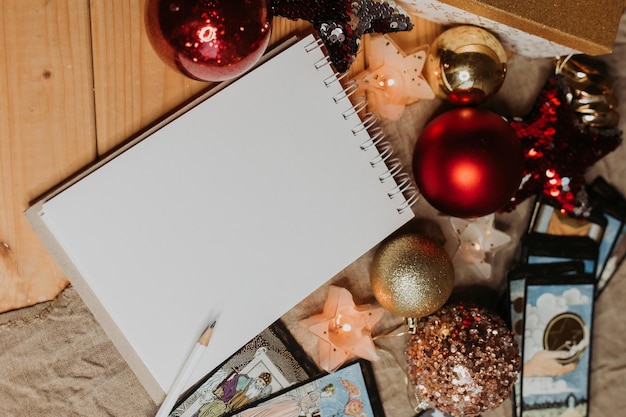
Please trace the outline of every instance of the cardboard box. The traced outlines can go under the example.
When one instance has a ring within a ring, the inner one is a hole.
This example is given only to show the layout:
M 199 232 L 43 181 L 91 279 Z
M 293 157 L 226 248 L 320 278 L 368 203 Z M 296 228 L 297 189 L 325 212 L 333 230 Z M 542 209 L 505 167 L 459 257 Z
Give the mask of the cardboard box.
M 612 50 L 624 5 L 623 0 L 599 0 L 592 2 L 583 2 L 568 0 L 554 0 L 549 2 L 537 0 L 515 1 L 499 0 L 397 0 L 412 15 L 446 25 L 469 24 L 483 27 L 498 36 L 504 47 L 518 54 L 530 57 L 551 57 L 567 55 L 571 53 L 582 53 L 590 55 L 609 54 Z

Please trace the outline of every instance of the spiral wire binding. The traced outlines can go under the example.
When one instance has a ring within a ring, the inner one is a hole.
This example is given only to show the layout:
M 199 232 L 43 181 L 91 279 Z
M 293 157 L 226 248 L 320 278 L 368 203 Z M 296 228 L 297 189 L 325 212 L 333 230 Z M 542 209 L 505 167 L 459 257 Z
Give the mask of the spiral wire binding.
M 397 158 L 392 158 L 387 161 L 387 165 L 388 169 L 384 173 L 379 176 L 379 182 L 383 183 L 393 178 L 402 171 L 403 167 L 400 160 Z
M 370 113 L 366 113 L 359 124 L 356 125 L 352 130 L 353 135 L 356 136 L 364 131 L 369 131 L 369 129 L 374 127 L 378 123 L 378 119 L 375 114 Z
M 335 73 L 324 80 L 324 82 L 325 86 L 329 86 L 335 82 L 338 81 L 342 81 L 349 75 L 348 71 L 338 74 Z
M 357 92 L 359 88 L 358 84 L 354 80 L 350 80 L 344 87 L 341 92 L 332 97 L 335 103 L 338 103 L 343 100 L 352 96 Z M 332 84 L 328 84 L 326 86 L 328 87 Z
M 372 146 L 376 147 L 380 145 L 380 143 L 384 141 L 385 137 L 384 132 L 381 127 L 375 127 L 370 130 L 370 140 L 365 142 L 360 145 L 361 150 L 365 151 L 369 150 Z
M 370 160 L 370 165 L 374 168 L 380 164 L 387 161 L 391 157 L 393 150 L 389 142 L 384 142 L 378 148 L 379 152 L 377 156 Z
M 420 197 L 416 186 L 409 175 L 402 171 L 403 167 L 401 161 L 393 156 L 392 144 L 385 140 L 385 135 L 383 129 L 377 125 L 378 119 L 376 115 L 368 112 L 364 114 L 359 123 L 350 130 L 356 136 L 365 131 L 369 134 L 368 140 L 360 144 L 360 150 L 367 151 L 374 147 L 378 152 L 376 156 L 369 161 L 373 168 L 385 163 L 386 171 L 379 175 L 379 182 L 384 183 L 392 179 L 397 183 L 387 194 L 390 199 L 400 196 L 404 196 L 404 201 L 396 210 L 401 214 L 412 207 Z M 332 75 L 323 80 L 326 87 L 330 87 L 333 83 L 340 82 L 343 90 L 332 98 L 335 104 L 347 99 L 351 102 L 350 107 L 342 113 L 342 117 L 347 120 L 354 116 L 366 110 L 367 100 L 365 96 L 356 96 L 360 85 L 354 80 L 347 80 L 348 72 L 338 73 L 334 71 Z M 319 48 L 324 48 L 323 41 L 318 38 L 304 47 L 307 53 Z M 314 67 L 318 70 L 332 63 L 326 53 L 323 58 L 314 63 Z

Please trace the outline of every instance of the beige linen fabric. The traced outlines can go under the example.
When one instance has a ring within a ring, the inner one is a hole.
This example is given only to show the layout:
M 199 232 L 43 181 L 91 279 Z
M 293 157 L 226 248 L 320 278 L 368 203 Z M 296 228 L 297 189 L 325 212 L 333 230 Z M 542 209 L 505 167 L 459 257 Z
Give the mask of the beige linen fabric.
M 93 317 L 74 289 L 70 287 L 53 301 L 0 315 L 0 416 L 143 416 L 153 415 L 156 411 L 155 405 Z
M 153 416 L 157 408 L 73 289 L 69 287 L 54 301 L 0 315 L 0 416 Z M 614 417 L 626 414 L 626 265 L 623 266 L 596 303 L 595 326 L 593 331 L 590 417 Z M 509 70 L 504 86 L 494 101 L 494 106 L 511 115 L 523 115 L 528 112 L 551 69 L 550 60 L 530 60 L 514 55 L 509 62 Z M 512 237 L 513 244 L 496 253 L 493 278 L 484 281 L 461 276 L 457 282 L 457 292 L 463 298 L 477 299 L 487 306 L 494 303 L 493 293 L 504 289 L 504 275 L 511 262 L 518 240 L 526 225 L 529 206 L 528 201 L 512 213 L 498 216 L 498 226 Z M 402 360 L 405 340 L 399 337 L 379 341 L 385 349 L 374 366 L 381 397 L 388 417 L 410 417 L 414 415 L 407 394 L 407 386 L 397 360 Z M 409 107 L 400 121 L 384 124 L 388 139 L 394 143 L 397 154 L 409 169 L 412 151 L 418 132 L 439 103 L 427 101 Z M 316 340 L 298 325 L 298 321 L 320 311 L 327 291 L 326 284 L 285 315 L 284 319 L 295 337 L 314 358 L 316 350 Z M 369 287 L 368 268 L 373 254 L 372 250 L 330 281 L 350 289 L 357 304 L 374 303 Z M 626 20 L 623 16 L 614 54 L 604 57 L 610 64 L 620 102 L 621 128 L 626 129 Z M 626 146 L 622 146 L 586 172 L 589 180 L 601 174 L 626 195 Z M 408 228 L 435 236 L 440 232 L 442 222 L 423 200 L 415 207 L 418 217 Z M 398 319 L 387 315 L 375 330 L 376 335 L 399 323 Z M 485 417 L 510 417 L 510 404 L 506 403 L 497 410 L 485 413 Z M 482 284 L 483 289 L 474 292 L 475 284 Z M 294 280 L 298 278 L 298 271 L 293 271 Z

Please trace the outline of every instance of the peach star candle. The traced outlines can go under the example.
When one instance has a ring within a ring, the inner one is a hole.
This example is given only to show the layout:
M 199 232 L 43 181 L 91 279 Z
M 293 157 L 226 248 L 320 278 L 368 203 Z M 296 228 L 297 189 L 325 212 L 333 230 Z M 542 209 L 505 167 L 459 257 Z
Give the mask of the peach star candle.
M 406 106 L 424 99 L 435 99 L 435 94 L 422 74 L 428 52 L 428 45 L 423 45 L 406 52 L 388 35 L 372 35 L 370 39 L 368 51 L 368 69 L 356 75 L 355 79 L 359 86 L 368 93 L 368 108 L 382 118 L 390 120 L 398 120 L 403 113 Z
M 356 306 L 351 293 L 346 288 L 330 285 L 327 298 L 322 313 L 310 317 L 299 322 L 318 338 L 318 365 L 329 373 L 337 369 L 350 358 L 355 356 L 372 361 L 378 360 L 378 355 L 371 336 L 372 329 L 384 314 L 384 309 L 370 305 Z

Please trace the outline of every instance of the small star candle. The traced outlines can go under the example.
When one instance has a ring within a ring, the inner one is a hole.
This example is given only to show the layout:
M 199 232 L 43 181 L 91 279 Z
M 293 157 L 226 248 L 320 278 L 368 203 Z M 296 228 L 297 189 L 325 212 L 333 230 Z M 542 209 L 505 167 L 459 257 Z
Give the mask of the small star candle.
M 350 358 L 356 356 L 372 361 L 378 360 L 378 356 L 371 335 L 372 329 L 384 314 L 384 309 L 370 305 L 356 306 L 351 293 L 346 288 L 330 285 L 328 295 L 322 313 L 305 319 L 299 322 L 318 338 L 318 360 L 320 367 L 329 372 L 334 371 Z
M 389 35 L 372 35 L 370 39 L 368 50 L 368 69 L 355 76 L 356 81 L 363 90 L 367 92 L 368 102 L 368 109 L 382 118 L 390 120 L 399 120 L 406 106 L 422 99 L 434 99 L 435 95 L 428 83 L 422 76 L 422 71 L 428 51 L 428 45 L 423 45 L 406 52 L 401 49 Z

